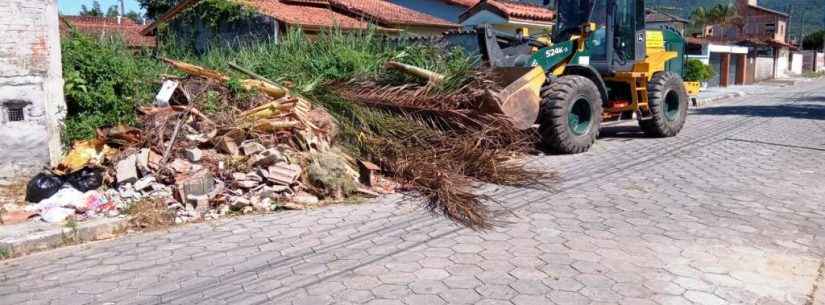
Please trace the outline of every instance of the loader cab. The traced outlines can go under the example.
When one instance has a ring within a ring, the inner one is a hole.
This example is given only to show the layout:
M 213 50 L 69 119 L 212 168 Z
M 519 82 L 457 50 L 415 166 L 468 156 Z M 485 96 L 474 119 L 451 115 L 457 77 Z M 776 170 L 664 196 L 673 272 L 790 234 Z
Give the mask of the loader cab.
M 597 24 L 597 30 L 589 34 L 584 55 L 589 56 L 589 64 L 604 75 L 612 75 L 618 72 L 632 71 L 634 63 L 644 60 L 646 53 L 646 45 L 644 13 L 644 0 L 557 0 L 555 4 L 558 18 L 553 41 L 567 41 L 574 35 L 580 34 L 584 25 L 590 22 Z

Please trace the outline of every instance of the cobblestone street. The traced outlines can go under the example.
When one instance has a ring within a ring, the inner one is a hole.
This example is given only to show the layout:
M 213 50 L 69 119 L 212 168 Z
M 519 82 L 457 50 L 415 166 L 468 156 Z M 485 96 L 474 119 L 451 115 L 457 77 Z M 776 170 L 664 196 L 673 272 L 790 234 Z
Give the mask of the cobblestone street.
M 531 163 L 538 169 L 558 171 L 562 181 L 551 190 L 484 187 L 501 203 L 500 225 L 490 232 L 477 232 L 456 226 L 441 217 L 434 217 L 400 196 L 373 203 L 241 218 L 182 227 L 166 232 L 127 235 L 119 239 L 53 250 L 0 263 L 0 304 L 308 304 L 483 304 L 593 304 L 658 304 L 662 305 L 781 304 L 812 305 L 825 303 L 825 80 L 816 80 L 727 101 L 693 111 L 680 137 L 657 139 L 643 137 L 634 124 L 605 128 L 596 146 L 587 154 L 568 156 L 537 156 Z

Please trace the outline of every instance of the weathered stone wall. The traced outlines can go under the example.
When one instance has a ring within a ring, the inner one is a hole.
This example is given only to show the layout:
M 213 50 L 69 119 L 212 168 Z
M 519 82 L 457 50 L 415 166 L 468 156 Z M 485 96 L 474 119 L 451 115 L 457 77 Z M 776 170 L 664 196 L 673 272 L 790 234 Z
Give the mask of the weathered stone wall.
M 62 152 L 60 137 L 60 126 L 66 109 L 63 97 L 63 87 L 58 20 L 57 0 L 1 0 L 0 5 L 0 180 L 16 178 L 30 174 L 59 159 Z
M 169 31 L 179 43 L 186 47 L 191 47 L 197 54 L 202 54 L 214 47 L 235 47 L 247 43 L 271 40 L 277 41 L 280 32 L 279 24 L 274 18 L 258 14 L 249 17 L 222 23 L 216 26 L 211 26 L 191 12 L 178 17 L 169 23 L 168 27 Z

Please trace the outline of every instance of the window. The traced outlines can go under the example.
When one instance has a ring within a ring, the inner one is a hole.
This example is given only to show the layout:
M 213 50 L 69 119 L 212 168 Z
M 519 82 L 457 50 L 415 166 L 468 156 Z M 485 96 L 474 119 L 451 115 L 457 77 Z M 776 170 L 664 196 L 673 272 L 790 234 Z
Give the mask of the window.
M 774 23 L 768 23 L 764 25 L 766 33 L 772 34 L 776 33 L 776 24 Z
M 26 107 L 31 103 L 24 101 L 14 100 L 12 101 L 7 101 L 0 104 L 2 108 L 0 112 L 0 122 L 19 122 L 26 121 Z
M 8 121 L 11 122 L 15 122 L 24 121 L 25 119 L 24 111 L 23 107 L 8 107 L 7 109 L 8 117 Z
M 632 60 L 635 56 L 635 42 L 636 30 L 635 17 L 637 12 L 635 7 L 636 1 L 628 0 L 618 0 L 616 7 L 617 11 L 615 15 L 614 25 L 615 33 L 615 40 L 614 49 L 621 62 L 622 61 Z

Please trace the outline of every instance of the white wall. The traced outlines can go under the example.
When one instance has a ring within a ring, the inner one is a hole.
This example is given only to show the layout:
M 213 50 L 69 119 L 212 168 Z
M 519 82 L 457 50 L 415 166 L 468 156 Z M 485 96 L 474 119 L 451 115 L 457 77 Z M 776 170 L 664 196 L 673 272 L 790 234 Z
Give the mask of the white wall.
M 789 72 L 790 68 L 789 56 L 790 52 L 788 49 L 780 48 L 776 54 L 776 58 L 774 76 L 776 78 L 783 78 L 788 77 Z
M 790 67 L 790 72 L 793 74 L 799 75 L 803 73 L 803 54 L 799 53 L 793 53 L 792 55 L 792 59 Z
M 61 158 L 62 150 L 60 136 L 62 119 L 65 115 L 66 106 L 63 97 L 63 86 L 57 4 L 55 0 L 1 0 L 0 5 L 0 64 L 0 180 L 11 178 L 19 178 L 56 162 Z M 10 121 L 8 114 L 11 103 L 21 103 L 25 105 L 23 121 Z
M 707 55 L 687 55 L 688 59 L 695 59 L 700 61 L 706 65 L 710 64 L 709 63 L 709 55 L 705 54 Z
M 773 78 L 774 72 L 774 59 L 771 57 L 757 57 L 756 60 L 755 69 L 754 73 L 755 77 L 754 81 L 761 81 Z

